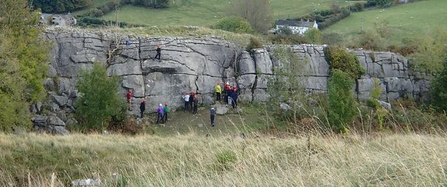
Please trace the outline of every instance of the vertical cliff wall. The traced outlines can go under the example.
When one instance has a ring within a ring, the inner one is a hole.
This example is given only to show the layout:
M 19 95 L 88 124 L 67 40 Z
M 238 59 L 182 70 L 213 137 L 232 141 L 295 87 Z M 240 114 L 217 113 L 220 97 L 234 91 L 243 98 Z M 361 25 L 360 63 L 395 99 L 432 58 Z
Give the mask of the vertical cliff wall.
M 277 46 L 269 46 L 264 49 L 255 50 L 251 53 L 244 51 L 242 47 L 215 37 L 191 38 L 169 37 L 155 37 L 147 38 L 138 36 L 77 30 L 70 31 L 64 30 L 47 31 L 46 36 L 54 44 L 51 54 L 49 77 L 44 84 L 53 99 L 52 110 L 70 112 L 78 94 L 75 88 L 76 80 L 80 70 L 91 68 L 94 60 L 106 65 L 109 75 L 115 74 L 122 77 L 120 93 L 124 99 L 126 90 L 130 88 L 134 89 L 134 112 L 137 113 L 138 104 L 143 97 L 147 98 L 148 113 L 154 111 L 159 103 L 168 102 L 174 109 L 182 106 L 181 96 L 184 92 L 193 90 L 197 92 L 201 103 L 209 104 L 213 102 L 214 85 L 218 82 L 222 83 L 227 82 L 238 86 L 241 100 L 248 101 L 264 101 L 268 100 L 267 84 L 270 77 L 274 76 L 273 67 L 279 63 L 276 59 L 272 59 L 272 54 Z M 381 99 L 386 101 L 403 97 L 424 98 L 429 88 L 429 81 L 416 73 L 410 72 L 408 60 L 396 54 L 387 52 L 353 51 L 358 57 L 367 74 L 360 78 L 356 87 L 358 99 L 363 100 L 368 98 L 374 85 L 374 77 L 379 78 L 383 91 Z M 303 87 L 310 92 L 326 92 L 329 75 L 329 66 L 324 57 L 324 46 L 308 45 L 296 45 L 294 46 L 285 46 L 302 59 L 308 62 L 305 68 Z M 153 60 L 157 43 L 162 46 L 161 61 Z

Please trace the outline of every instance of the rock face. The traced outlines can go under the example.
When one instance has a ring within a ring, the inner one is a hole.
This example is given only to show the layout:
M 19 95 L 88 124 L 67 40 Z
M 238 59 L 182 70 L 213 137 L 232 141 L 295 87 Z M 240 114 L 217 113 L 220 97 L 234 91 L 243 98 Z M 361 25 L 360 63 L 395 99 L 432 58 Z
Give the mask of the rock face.
M 53 42 L 48 77 L 44 84 L 49 91 L 52 103 L 50 107 L 53 112 L 58 113 L 57 118 L 65 118 L 63 122 L 74 121 L 59 113 L 67 113 L 76 110 L 73 106 L 78 95 L 75 86 L 80 69 L 91 69 L 94 61 L 98 61 L 106 66 L 109 75 L 116 74 L 122 78 L 120 93 L 124 100 L 126 91 L 130 88 L 134 89 L 133 99 L 133 114 L 138 115 L 138 105 L 143 98 L 147 99 L 146 112 L 154 112 L 159 104 L 167 102 L 174 109 L 183 106 L 182 94 L 193 89 L 198 95 L 199 103 L 213 104 L 214 84 L 227 82 L 238 87 L 239 97 L 241 101 L 267 101 L 269 96 L 267 89 L 267 84 L 270 78 L 274 76 L 273 67 L 279 65 L 278 61 L 273 58 L 274 49 L 279 46 L 272 46 L 247 52 L 240 47 L 227 41 L 213 37 L 195 38 L 155 37 L 147 38 L 138 36 L 77 30 L 49 30 L 45 33 L 47 39 Z M 410 97 L 418 99 L 424 99 L 429 87 L 429 80 L 415 73 L 410 72 L 408 60 L 396 54 L 387 52 L 351 51 L 356 54 L 367 73 L 359 79 L 355 89 L 358 99 L 363 100 L 368 99 L 374 86 L 374 78 L 378 78 L 383 89 L 381 100 L 388 101 L 403 97 Z M 304 79 L 300 83 L 308 92 L 327 92 L 327 83 L 329 76 L 329 66 L 324 57 L 324 46 L 318 45 L 295 45 L 286 47 L 306 61 L 305 70 L 303 74 Z M 156 55 L 155 49 L 158 43 L 162 48 L 160 61 L 151 59 Z M 33 111 L 39 111 L 40 107 L 35 106 Z

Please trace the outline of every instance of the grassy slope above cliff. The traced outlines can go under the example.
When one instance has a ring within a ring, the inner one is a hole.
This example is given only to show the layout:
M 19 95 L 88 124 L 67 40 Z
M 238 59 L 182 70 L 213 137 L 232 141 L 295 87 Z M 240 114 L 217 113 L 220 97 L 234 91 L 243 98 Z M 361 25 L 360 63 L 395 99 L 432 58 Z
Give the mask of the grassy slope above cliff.
M 175 5 L 168 9 L 149 9 L 141 7 L 129 6 L 124 6 L 118 10 L 118 21 L 135 24 L 155 26 L 172 25 L 191 25 L 208 27 L 214 24 L 223 17 L 228 16 L 227 10 L 233 0 L 177 0 Z M 319 0 L 313 0 L 310 2 L 307 0 L 271 0 L 271 8 L 275 19 L 294 18 L 302 16 L 310 13 L 314 10 L 321 10 L 330 9 L 330 6 L 334 3 L 341 6 L 349 5 L 347 1 Z M 100 18 L 107 20 L 116 20 L 116 12 L 111 12 Z M 352 5 L 355 2 L 351 2 Z
M 339 33 L 344 37 L 343 43 L 350 43 L 356 40 L 360 35 L 361 31 L 375 31 L 375 23 L 379 25 L 384 25 L 386 30 L 390 34 L 389 38 L 385 40 L 386 43 L 401 44 L 403 40 L 410 40 L 425 35 L 433 34 L 435 28 L 447 29 L 445 22 L 447 18 L 447 1 L 443 0 L 430 0 L 428 1 L 422 1 L 396 6 L 390 8 L 367 11 L 357 13 L 353 13 L 347 18 L 329 27 L 323 31 L 324 34 L 329 33 Z
M 72 180 L 89 177 L 95 172 L 99 174 L 105 186 L 310 186 L 439 186 L 446 185 L 447 149 L 445 145 L 446 137 L 418 135 L 413 134 L 360 137 L 355 135 L 343 136 L 313 136 L 309 139 L 304 136 L 291 137 L 278 139 L 268 136 L 255 137 L 250 135 L 244 139 L 232 136 L 214 136 L 208 137 L 193 135 L 183 135 L 166 137 L 150 136 L 141 136 L 129 137 L 118 135 L 84 135 L 54 136 L 29 134 L 21 135 L 0 135 L 0 163 L 1 169 L 0 186 L 60 186 L 69 184 Z M 54 171 L 56 178 L 54 185 L 51 184 L 51 175 Z M 118 174 L 115 180 L 113 173 Z

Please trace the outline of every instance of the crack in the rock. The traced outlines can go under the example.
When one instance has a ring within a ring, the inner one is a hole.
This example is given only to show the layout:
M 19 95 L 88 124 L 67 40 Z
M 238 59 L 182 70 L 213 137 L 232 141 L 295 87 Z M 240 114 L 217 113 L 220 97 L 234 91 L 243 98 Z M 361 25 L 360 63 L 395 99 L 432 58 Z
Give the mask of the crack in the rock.
M 258 75 L 259 74 L 255 73 L 255 79 L 252 86 L 251 91 L 251 96 L 252 94 L 251 101 L 252 103 L 254 100 L 255 95 L 253 94 L 255 94 L 255 90 L 257 86 L 258 79 Z M 257 62 L 255 56 L 254 58 L 254 54 L 250 53 L 251 58 L 252 57 L 254 63 L 254 67 L 256 71 L 257 69 Z

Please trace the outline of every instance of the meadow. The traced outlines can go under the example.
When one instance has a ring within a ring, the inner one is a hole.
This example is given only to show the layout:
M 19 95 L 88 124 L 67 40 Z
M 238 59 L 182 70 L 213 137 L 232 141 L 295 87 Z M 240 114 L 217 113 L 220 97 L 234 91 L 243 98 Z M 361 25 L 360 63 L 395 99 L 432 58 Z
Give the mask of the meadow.
M 443 21 L 447 19 L 447 1 L 443 0 L 430 0 L 426 1 L 419 1 L 414 3 L 410 3 L 383 9 L 379 9 L 354 13 L 352 13 L 349 17 L 338 22 L 323 31 L 323 34 L 332 33 L 339 33 L 343 39 L 343 43 L 351 43 L 355 41 L 360 37 L 362 32 L 375 31 L 375 25 L 383 26 L 389 34 L 389 37 L 382 41 L 388 44 L 390 43 L 404 45 L 423 35 L 432 35 L 435 29 L 447 29 L 447 25 Z
M 280 138 L 267 135 L 247 134 L 245 138 L 230 134 L 206 137 L 192 133 L 165 137 L 150 135 L 127 136 L 112 134 L 106 135 L 92 134 L 88 135 L 76 134 L 61 136 L 30 134 L 8 135 L 0 134 L 0 164 L 1 168 L 0 179 L 0 186 L 69 186 L 73 180 L 96 177 L 101 179 L 102 186 L 442 186 L 447 185 L 447 147 L 445 143 L 447 139 L 445 135 L 398 134 L 346 135 L 315 135 L 304 134 Z
M 102 19 L 115 21 L 117 14 L 119 22 L 125 22 L 135 24 L 151 26 L 180 25 L 188 25 L 208 27 L 214 24 L 224 17 L 229 16 L 228 10 L 233 0 L 175 0 L 172 7 L 168 9 L 150 9 L 132 6 L 124 6 L 119 9 L 118 12 L 111 12 L 100 18 Z M 310 13 L 315 10 L 321 10 L 330 9 L 330 7 L 333 3 L 343 6 L 355 3 L 355 1 L 314 0 L 311 2 L 304 0 L 272 0 L 270 5 L 275 19 L 296 18 Z

